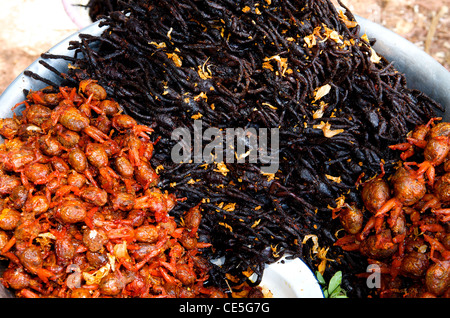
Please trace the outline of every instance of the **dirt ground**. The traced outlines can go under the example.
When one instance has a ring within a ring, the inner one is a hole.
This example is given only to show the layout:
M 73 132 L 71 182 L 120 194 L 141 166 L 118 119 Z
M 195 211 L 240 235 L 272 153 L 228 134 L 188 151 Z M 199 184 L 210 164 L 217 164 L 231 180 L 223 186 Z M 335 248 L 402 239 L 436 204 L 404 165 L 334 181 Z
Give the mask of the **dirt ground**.
M 82 25 L 74 23 L 64 8 L 64 4 L 77 2 L 81 1 L 57 0 L 16 0 L 12 1 L 0 0 L 0 93 L 30 64 L 41 54 L 77 30 Z M 392 30 L 423 49 L 443 65 L 450 71 L 450 0 L 343 0 L 343 2 L 353 13 L 378 23 Z
M 0 93 L 26 68 L 43 53 L 68 36 L 79 29 L 71 20 L 65 12 L 61 0 L 16 0 L 12 1 L 4 0 L 0 0 Z
M 450 0 L 341 0 L 353 13 L 380 24 L 405 38 L 419 47 L 432 56 L 445 67 L 450 71 Z

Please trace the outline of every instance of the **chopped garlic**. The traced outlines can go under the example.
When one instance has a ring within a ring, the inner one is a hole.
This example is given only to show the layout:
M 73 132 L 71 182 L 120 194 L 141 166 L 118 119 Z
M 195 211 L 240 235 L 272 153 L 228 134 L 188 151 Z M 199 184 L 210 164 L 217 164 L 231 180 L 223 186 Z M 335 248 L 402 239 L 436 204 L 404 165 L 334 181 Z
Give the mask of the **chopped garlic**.
M 103 277 L 105 277 L 109 272 L 111 268 L 111 266 L 108 262 L 107 264 L 103 266 L 96 271 L 91 274 L 86 272 L 82 272 L 83 277 L 86 282 L 87 285 L 90 285 L 99 284 Z
M 376 51 L 371 47 L 371 55 L 370 60 L 374 63 L 379 63 L 381 61 L 381 57 L 377 55 Z
M 330 84 L 326 84 L 316 89 L 313 94 L 314 94 L 314 102 L 315 102 L 325 96 L 329 93 L 331 89 L 331 85 Z
M 336 177 L 329 175 L 325 174 L 325 177 L 330 180 L 335 181 L 333 182 L 340 183 L 341 181 L 341 177 L 339 176 L 340 177 Z

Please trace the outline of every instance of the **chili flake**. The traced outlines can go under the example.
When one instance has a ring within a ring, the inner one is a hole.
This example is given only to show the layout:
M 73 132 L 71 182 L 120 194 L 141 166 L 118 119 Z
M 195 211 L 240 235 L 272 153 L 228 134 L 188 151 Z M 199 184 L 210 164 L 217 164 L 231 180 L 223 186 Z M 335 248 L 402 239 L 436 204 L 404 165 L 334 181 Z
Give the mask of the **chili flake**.
M 347 27 L 348 28 L 353 28 L 359 25 L 358 24 L 356 21 L 350 21 L 346 15 L 344 14 L 342 10 L 340 10 L 339 13 L 339 17 L 344 23 Z
M 216 163 L 217 169 L 215 169 L 212 171 L 219 172 L 223 175 L 226 176 L 229 171 L 225 164 L 222 162 L 218 162 L 220 163 Z
M 199 112 L 196 114 L 191 116 L 192 119 L 197 120 L 201 118 L 202 117 L 204 116 Z
M 336 177 L 329 175 L 325 174 L 325 177 L 330 180 L 335 181 L 333 182 L 340 183 L 341 181 L 341 177 L 339 176 L 340 177 Z
M 233 231 L 232 227 L 228 224 L 223 222 L 219 222 L 218 224 L 225 227 L 225 228 L 229 229 L 230 232 L 234 232 Z
M 158 43 L 153 41 L 148 43 L 153 45 L 156 46 L 157 49 L 161 49 L 166 48 L 166 44 L 167 43 L 163 42 Z
M 180 67 L 182 66 L 182 61 L 180 57 L 175 53 L 166 53 L 168 57 L 168 58 L 172 59 L 173 63 L 174 61 L 175 66 Z
M 320 129 L 322 130 L 325 137 L 330 138 L 340 133 L 344 132 L 344 130 L 342 129 L 331 130 L 331 124 L 328 122 L 324 123 L 326 122 L 321 121 L 321 123 L 317 125 L 313 125 L 313 128 L 316 129 Z
M 276 60 L 279 67 L 281 70 L 282 75 L 283 77 L 285 73 L 288 68 L 287 59 L 287 58 L 280 57 L 279 55 L 275 55 L 273 56 L 264 58 L 264 62 L 268 62 L 272 60 Z M 263 67 L 271 69 L 273 72 L 273 68 L 268 66 L 266 63 L 263 63 Z
M 226 212 L 231 212 L 235 210 L 236 203 L 230 203 L 226 204 L 223 208 L 223 210 L 228 211 Z

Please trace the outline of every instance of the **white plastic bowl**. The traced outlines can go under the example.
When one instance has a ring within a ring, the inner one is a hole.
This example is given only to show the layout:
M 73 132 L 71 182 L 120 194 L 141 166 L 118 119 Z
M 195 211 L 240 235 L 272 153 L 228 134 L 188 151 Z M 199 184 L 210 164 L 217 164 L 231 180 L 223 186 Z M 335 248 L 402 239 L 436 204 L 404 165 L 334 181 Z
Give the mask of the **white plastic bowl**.
M 290 260 L 282 259 L 270 265 L 265 269 L 262 280 L 260 284 L 263 290 L 268 289 L 274 298 L 323 298 L 323 294 L 319 284 L 316 278 L 309 267 L 302 261 L 298 258 Z

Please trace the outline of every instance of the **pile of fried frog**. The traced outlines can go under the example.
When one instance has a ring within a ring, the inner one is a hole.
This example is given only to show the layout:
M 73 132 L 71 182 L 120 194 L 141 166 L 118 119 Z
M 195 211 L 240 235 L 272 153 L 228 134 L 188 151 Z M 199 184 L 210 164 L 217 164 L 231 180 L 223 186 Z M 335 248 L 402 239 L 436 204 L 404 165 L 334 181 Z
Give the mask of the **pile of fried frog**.
M 369 264 L 375 265 L 382 278 L 376 292 L 381 297 L 419 297 L 423 298 L 450 297 L 450 136 L 450 123 L 446 122 L 435 123 L 442 118 L 433 118 L 426 124 L 417 126 L 415 130 L 408 134 L 406 142 L 390 146 L 391 149 L 402 151 L 398 168 L 392 175 L 385 174 L 383 168 L 381 174 L 362 183 L 361 193 L 365 208 L 361 209 L 354 205 L 345 203 L 334 211 L 334 216 L 339 218 L 346 232 L 335 244 L 348 251 L 358 251 L 367 257 Z M 368 215 L 367 222 L 364 215 Z

